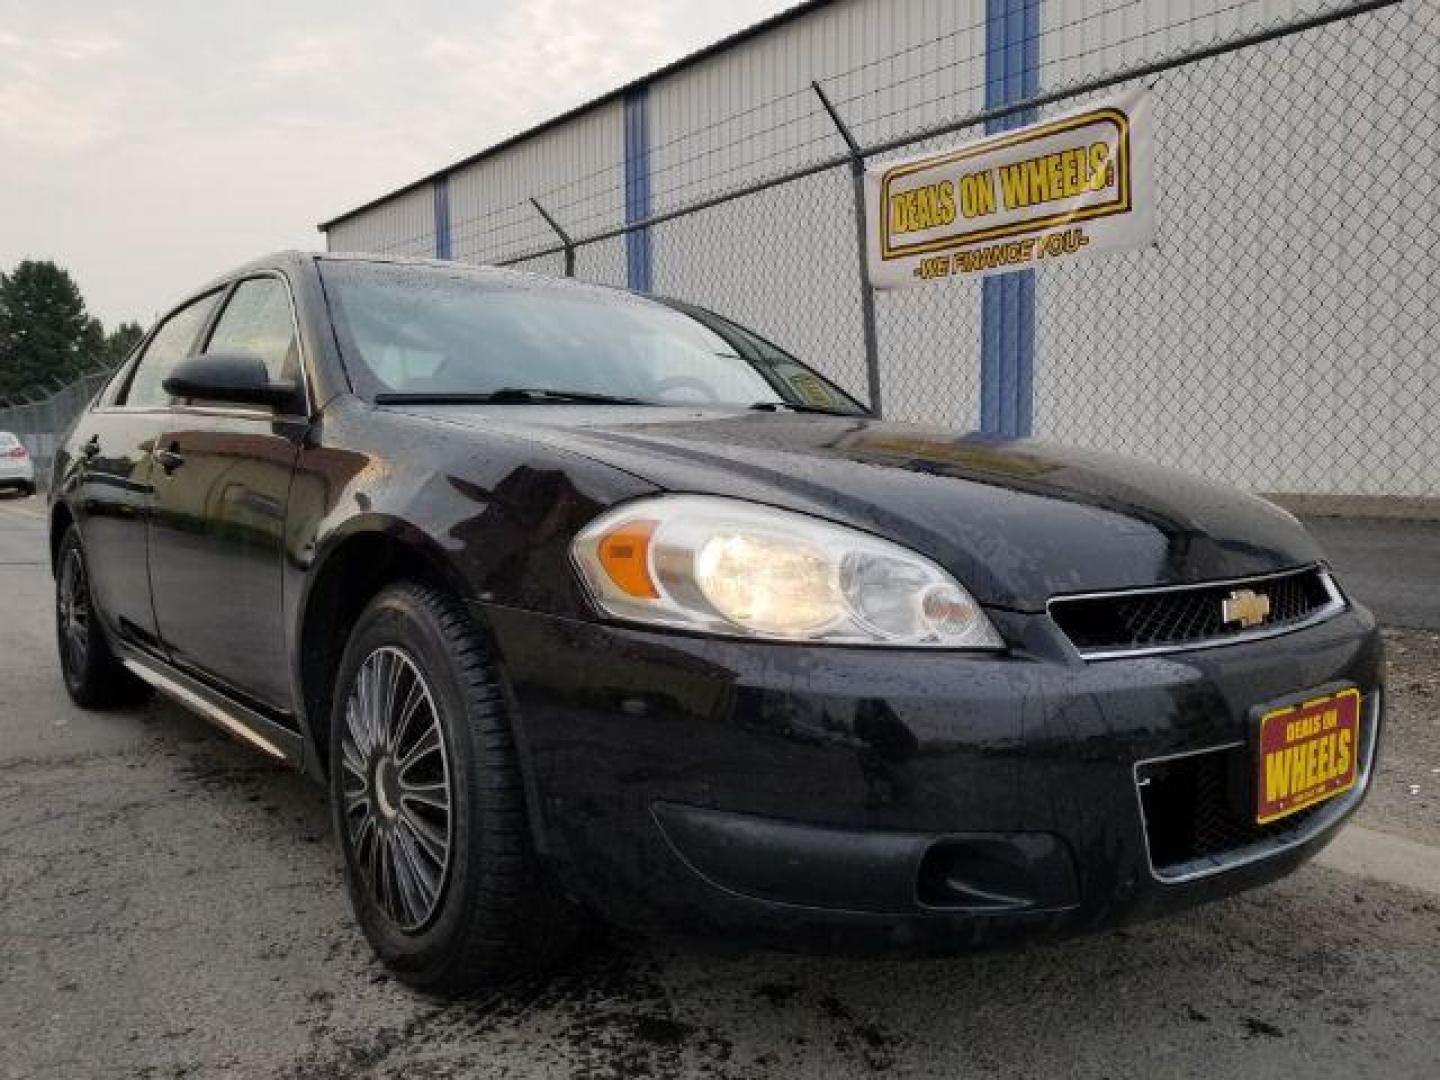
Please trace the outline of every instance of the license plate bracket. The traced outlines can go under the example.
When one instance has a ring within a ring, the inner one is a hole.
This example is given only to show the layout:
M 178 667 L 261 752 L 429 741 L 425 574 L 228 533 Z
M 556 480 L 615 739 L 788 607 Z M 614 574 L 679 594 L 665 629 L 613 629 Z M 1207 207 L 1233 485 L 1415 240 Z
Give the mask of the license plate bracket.
M 1339 688 L 1320 688 L 1256 709 L 1258 715 L 1255 733 L 1256 823 L 1264 826 L 1352 790 L 1357 781 L 1361 738 L 1362 699 L 1359 689 L 1352 685 Z

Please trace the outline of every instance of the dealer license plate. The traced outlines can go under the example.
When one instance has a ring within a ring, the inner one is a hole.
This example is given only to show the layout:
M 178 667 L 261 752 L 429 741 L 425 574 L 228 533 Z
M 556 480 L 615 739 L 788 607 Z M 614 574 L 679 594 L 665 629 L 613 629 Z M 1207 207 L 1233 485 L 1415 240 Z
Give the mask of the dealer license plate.
M 1256 822 L 1264 825 L 1349 791 L 1356 784 L 1360 737 L 1361 696 L 1354 687 L 1266 712 L 1260 717 Z

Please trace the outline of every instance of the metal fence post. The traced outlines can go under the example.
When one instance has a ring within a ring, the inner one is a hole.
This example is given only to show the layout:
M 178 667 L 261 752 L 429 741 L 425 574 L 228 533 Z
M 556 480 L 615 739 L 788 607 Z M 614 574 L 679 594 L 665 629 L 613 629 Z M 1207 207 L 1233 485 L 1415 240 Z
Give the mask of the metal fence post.
M 540 203 L 536 198 L 532 197 L 530 201 L 537 211 L 559 238 L 563 246 L 565 266 L 565 276 L 572 279 L 575 275 L 575 244 L 569 235 Z
M 871 409 L 877 417 L 882 415 L 882 392 L 879 362 L 874 293 L 868 269 L 868 235 L 865 190 L 865 159 L 860 146 L 824 92 L 818 81 L 812 81 L 812 87 L 847 146 L 850 155 L 861 293 L 862 317 L 868 390 Z

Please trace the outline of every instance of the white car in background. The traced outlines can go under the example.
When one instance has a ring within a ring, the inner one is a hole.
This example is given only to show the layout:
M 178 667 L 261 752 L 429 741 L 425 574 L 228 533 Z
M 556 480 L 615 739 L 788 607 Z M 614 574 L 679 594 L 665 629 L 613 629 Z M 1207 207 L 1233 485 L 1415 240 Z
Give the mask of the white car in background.
M 33 495 L 35 491 L 35 478 L 34 465 L 29 453 L 18 437 L 11 433 L 0 431 L 0 490 L 18 490 L 25 496 Z

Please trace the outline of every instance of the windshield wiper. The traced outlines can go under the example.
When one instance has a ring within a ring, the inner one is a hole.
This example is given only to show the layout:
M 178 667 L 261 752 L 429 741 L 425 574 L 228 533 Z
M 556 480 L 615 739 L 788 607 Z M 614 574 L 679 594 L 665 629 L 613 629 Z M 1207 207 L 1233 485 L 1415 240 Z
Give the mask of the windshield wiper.
M 374 395 L 376 405 L 510 404 L 537 404 L 560 403 L 631 405 L 658 407 L 669 404 L 629 397 L 597 393 L 539 388 L 505 387 L 489 392 L 439 391 L 381 392 Z M 827 415 L 848 416 L 862 415 L 853 411 L 785 401 L 760 401 L 747 407 L 755 411 L 808 413 Z
M 788 412 L 853 417 L 862 415 L 850 410 L 835 409 L 814 405 L 795 403 L 784 401 L 762 401 L 751 404 L 748 408 L 752 411 L 775 412 Z
M 436 391 L 406 392 L 382 392 L 375 395 L 374 400 L 377 405 L 418 404 L 513 404 L 546 403 L 582 403 L 640 405 L 654 404 L 636 398 L 577 391 L 569 391 L 540 388 L 505 387 L 491 392 L 458 392 Z

